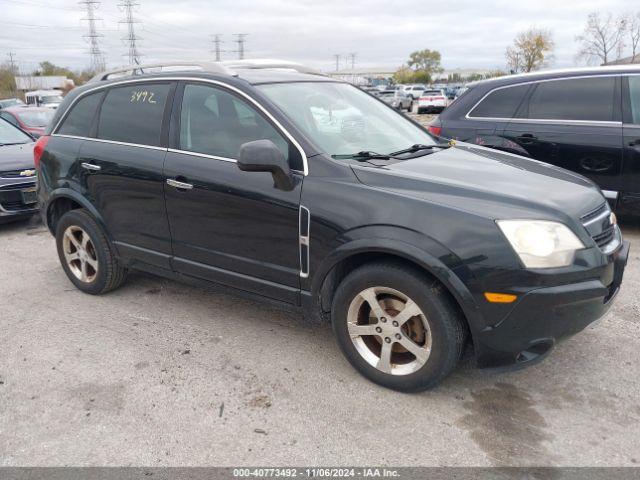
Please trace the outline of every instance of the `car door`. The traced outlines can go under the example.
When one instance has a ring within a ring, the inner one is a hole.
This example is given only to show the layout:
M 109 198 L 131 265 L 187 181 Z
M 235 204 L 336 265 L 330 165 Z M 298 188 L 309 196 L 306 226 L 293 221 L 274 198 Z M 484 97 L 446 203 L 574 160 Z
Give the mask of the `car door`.
M 567 78 L 534 82 L 527 98 L 503 133 L 504 138 L 520 148 L 530 157 L 568 169 L 591 178 L 604 190 L 619 191 L 622 166 L 622 128 L 620 108 L 620 77 L 613 75 Z
M 166 152 L 166 128 L 163 136 L 165 108 L 170 108 L 171 91 L 176 85 L 170 82 L 130 83 L 108 89 L 102 101 L 94 130 L 90 138 L 81 145 L 78 155 L 78 175 L 86 194 L 102 217 L 121 257 L 131 261 L 140 261 L 170 270 L 171 241 L 164 199 L 164 179 L 162 173 Z
M 623 135 L 624 163 L 623 172 L 621 177 L 620 198 L 621 207 L 631 210 L 636 214 L 640 213 L 640 75 L 628 75 L 623 80 Z
M 186 82 L 179 88 L 172 118 L 171 146 L 165 164 L 164 172 L 167 182 L 165 186 L 167 209 L 173 242 L 174 269 L 182 274 L 223 284 L 289 303 L 297 303 L 300 285 L 299 204 L 303 175 L 294 172 L 294 186 L 289 192 L 276 188 L 271 173 L 239 171 L 236 162 L 240 146 L 246 142 L 264 139 L 272 140 L 289 159 L 293 168 L 301 161 L 300 154 L 264 112 L 237 90 L 220 85 Z
M 442 124 L 442 133 L 445 137 L 520 154 L 528 154 L 517 145 L 504 139 L 503 132 L 522 104 L 530 89 L 530 84 L 518 84 L 496 88 L 487 92 L 471 107 L 460 109 L 453 115 L 447 115 L 446 110 Z

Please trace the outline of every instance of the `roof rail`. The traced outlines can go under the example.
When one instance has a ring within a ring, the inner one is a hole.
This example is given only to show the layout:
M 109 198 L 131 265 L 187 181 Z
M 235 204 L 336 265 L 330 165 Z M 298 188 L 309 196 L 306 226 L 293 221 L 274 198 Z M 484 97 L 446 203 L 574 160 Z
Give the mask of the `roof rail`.
M 223 65 L 232 69 L 268 69 L 291 70 L 301 73 L 317 75 L 324 75 L 319 71 L 299 63 L 284 60 L 270 59 L 248 59 L 246 60 L 230 60 L 221 62 Z
M 166 62 L 147 64 L 125 66 L 103 72 L 98 74 L 89 80 L 89 82 L 103 81 L 107 80 L 111 77 L 121 77 L 142 75 L 149 72 L 144 71 L 146 70 L 175 71 L 194 70 L 231 75 L 235 76 L 236 74 L 232 69 L 220 62 L 181 61 L 176 62 Z

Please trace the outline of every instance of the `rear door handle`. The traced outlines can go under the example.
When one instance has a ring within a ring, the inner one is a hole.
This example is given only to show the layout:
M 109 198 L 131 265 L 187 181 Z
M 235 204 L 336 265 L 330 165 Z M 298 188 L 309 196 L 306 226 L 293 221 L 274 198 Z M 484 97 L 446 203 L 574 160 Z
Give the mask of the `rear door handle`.
M 81 164 L 82 168 L 92 171 L 100 171 L 102 167 L 91 163 L 86 162 L 82 162 Z
M 182 190 L 189 190 L 193 189 L 193 184 L 191 184 L 183 182 L 173 179 L 167 179 L 166 182 L 169 185 L 177 189 Z
M 523 143 L 531 143 L 537 140 L 537 138 L 535 135 L 526 133 L 518 137 L 518 140 Z

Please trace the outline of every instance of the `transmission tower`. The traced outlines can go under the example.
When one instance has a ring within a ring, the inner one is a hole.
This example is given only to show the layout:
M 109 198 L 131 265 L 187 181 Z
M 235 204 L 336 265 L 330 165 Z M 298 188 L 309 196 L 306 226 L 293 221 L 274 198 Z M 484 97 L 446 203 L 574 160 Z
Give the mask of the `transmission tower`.
M 242 61 L 245 57 L 245 46 L 246 36 L 249 34 L 233 34 L 236 36 L 236 40 L 234 40 L 238 45 L 238 49 L 234 52 L 238 53 L 238 58 Z
M 215 56 L 215 61 L 217 62 L 221 61 L 221 53 L 225 52 L 221 49 L 221 44 L 224 43 L 221 39 L 221 35 L 219 34 L 213 34 L 212 36 L 211 34 L 213 46 L 212 54 L 213 52 Z
M 96 32 L 96 24 L 100 19 L 95 17 L 95 11 L 100 7 L 100 2 L 96 0 L 81 0 L 79 3 L 85 7 L 87 16 L 81 20 L 87 21 L 89 30 L 88 34 L 82 36 L 89 44 L 89 52 L 91 59 L 91 70 L 97 72 L 105 70 L 105 60 L 99 44 L 99 40 L 103 35 Z
M 353 53 L 349 53 L 349 58 L 352 71 L 355 67 L 356 59 L 357 54 L 355 52 Z
M 333 56 L 335 60 L 335 70 L 338 71 L 340 70 L 340 63 L 341 55 L 339 54 L 334 54 Z
M 118 6 L 125 12 L 125 19 L 119 22 L 127 25 L 127 35 L 123 39 L 128 45 L 128 54 L 129 64 L 139 64 L 142 56 L 138 51 L 137 42 L 141 39 L 135 33 L 135 24 L 140 22 L 136 20 L 133 14 L 133 10 L 140 5 L 133 0 L 123 0 Z

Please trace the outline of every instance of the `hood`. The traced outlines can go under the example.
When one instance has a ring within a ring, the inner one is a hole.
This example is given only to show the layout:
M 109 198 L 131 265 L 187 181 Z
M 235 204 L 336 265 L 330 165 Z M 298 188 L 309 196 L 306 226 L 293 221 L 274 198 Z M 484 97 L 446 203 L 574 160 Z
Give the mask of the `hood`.
M 540 210 L 557 217 L 560 212 L 575 218 L 579 217 L 603 204 L 605 200 L 600 190 L 594 183 L 578 174 L 541 162 L 491 149 L 464 144 L 458 145 L 432 154 L 378 168 L 357 165 L 352 168 L 360 181 L 367 185 L 390 190 L 471 211 L 493 218 L 540 218 Z
M 34 169 L 33 151 L 34 143 L 27 143 L 29 144 L 12 145 L 0 146 L 0 172 L 27 169 Z

